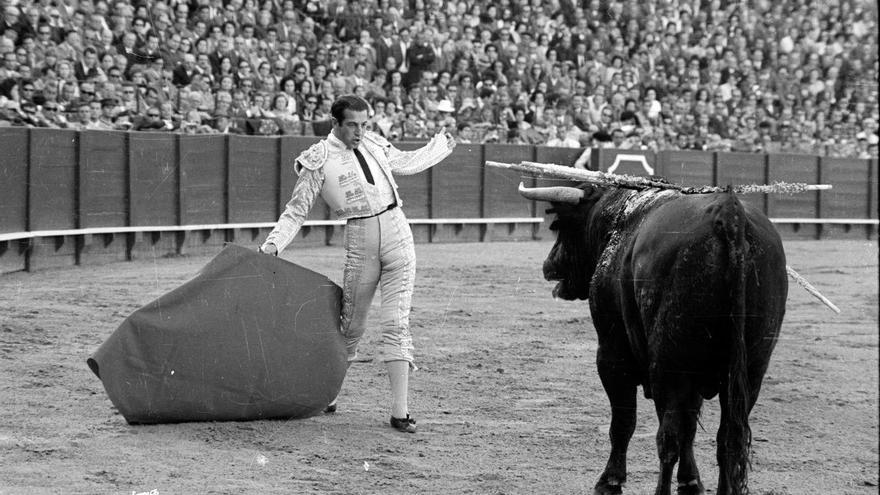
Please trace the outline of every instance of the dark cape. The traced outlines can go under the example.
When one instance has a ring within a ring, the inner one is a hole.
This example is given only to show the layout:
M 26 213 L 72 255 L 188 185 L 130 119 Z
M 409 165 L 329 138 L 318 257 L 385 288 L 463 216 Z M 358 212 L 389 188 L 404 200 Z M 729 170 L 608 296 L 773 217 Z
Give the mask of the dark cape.
M 344 338 L 338 331 L 342 289 L 322 275 L 279 258 L 258 253 L 240 246 L 228 245 L 191 280 L 132 313 L 86 362 L 102 382 L 110 400 L 130 424 L 176 422 L 302 418 L 318 414 L 338 394 L 347 368 Z

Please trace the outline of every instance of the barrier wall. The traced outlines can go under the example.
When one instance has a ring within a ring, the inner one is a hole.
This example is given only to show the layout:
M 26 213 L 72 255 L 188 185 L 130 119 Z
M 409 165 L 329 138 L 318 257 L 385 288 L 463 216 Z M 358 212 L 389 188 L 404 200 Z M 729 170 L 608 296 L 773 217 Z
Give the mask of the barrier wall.
M 0 132 L 0 272 L 203 251 L 212 252 L 229 241 L 255 246 L 263 239 L 289 199 L 297 177 L 293 166 L 296 156 L 318 140 L 313 137 L 270 137 L 227 135 L 190 135 L 7 128 Z M 818 238 L 830 236 L 876 237 L 878 160 L 847 159 L 785 154 L 774 155 L 685 151 L 646 152 L 602 149 L 591 152 L 590 168 L 615 168 L 615 172 L 644 175 L 649 171 L 685 185 L 761 184 L 776 181 L 833 184 L 833 190 L 795 195 L 746 195 L 743 200 L 755 204 L 774 219 L 784 236 Z M 420 174 L 395 177 L 417 242 L 524 240 L 548 236 L 548 222 L 522 221 L 545 217 L 545 205 L 524 200 L 515 190 L 521 181 L 528 187 L 569 183 L 563 180 L 537 179 L 512 171 L 484 167 L 484 161 L 518 162 L 523 160 L 570 165 L 584 150 L 499 144 L 461 144 L 445 162 Z M 309 215 L 313 225 L 302 229 L 294 245 L 341 243 L 342 227 L 335 223 L 325 203 L 319 199 Z M 401 150 L 417 149 L 422 143 L 397 143 Z
M 28 184 L 29 162 L 29 133 L 27 129 L 10 128 L 0 132 L 0 188 L 0 232 L 20 232 L 28 230 Z M 0 242 L 0 273 L 25 269 L 27 268 L 27 243 L 19 242 Z
M 666 150 L 659 153 L 658 166 L 662 168 L 657 174 L 666 177 L 669 181 L 687 186 L 697 187 L 709 184 L 717 184 L 715 161 L 716 154 L 711 152 Z
M 15 232 L 28 230 L 28 207 L 29 135 L 27 129 L 22 128 L 18 129 L 9 129 L 4 132 L 0 132 L 0 147 L 3 151 L 0 155 L 0 213 L 0 232 Z

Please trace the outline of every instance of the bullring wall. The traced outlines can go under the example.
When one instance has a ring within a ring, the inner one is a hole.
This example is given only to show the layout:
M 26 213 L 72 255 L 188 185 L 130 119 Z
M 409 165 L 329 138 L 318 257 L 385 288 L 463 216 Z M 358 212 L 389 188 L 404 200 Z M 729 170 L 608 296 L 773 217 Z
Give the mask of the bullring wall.
M 16 128 L 3 128 L 0 137 L 0 272 L 195 252 L 215 252 L 226 242 L 257 246 L 283 208 L 297 177 L 292 166 L 296 155 L 318 139 L 313 137 L 265 137 L 230 135 L 192 135 Z M 875 237 L 877 214 L 877 160 L 850 159 L 784 154 L 775 155 L 687 151 L 641 152 L 614 150 L 593 150 L 589 168 L 644 175 L 649 171 L 685 185 L 761 184 L 776 181 L 833 184 L 833 190 L 792 195 L 751 195 L 742 197 L 761 206 L 785 237 Z M 549 235 L 546 222 L 536 223 L 546 207 L 524 199 L 515 191 L 520 180 L 528 186 L 560 183 L 556 180 L 536 179 L 513 171 L 484 167 L 484 160 L 515 162 L 524 160 L 571 165 L 580 154 L 578 149 L 492 144 L 460 144 L 444 163 L 417 175 L 396 177 L 417 242 L 526 240 Z M 320 198 L 308 218 L 314 225 L 304 228 L 294 245 L 339 243 L 342 230 Z M 400 149 L 415 149 L 422 143 L 398 143 Z

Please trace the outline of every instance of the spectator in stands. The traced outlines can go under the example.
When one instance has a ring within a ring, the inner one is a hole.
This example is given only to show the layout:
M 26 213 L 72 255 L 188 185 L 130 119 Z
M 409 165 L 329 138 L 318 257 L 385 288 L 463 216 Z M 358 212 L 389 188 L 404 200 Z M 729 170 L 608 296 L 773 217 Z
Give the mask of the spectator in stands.
M 15 36 L 7 36 L 12 39 L 19 40 L 26 34 L 31 33 L 31 29 L 28 25 L 25 20 L 21 19 L 21 12 L 18 7 L 10 3 L 4 2 L 5 7 L 3 10 L 3 19 L 0 23 L 0 35 L 6 36 L 7 32 L 13 32 Z
M 564 125 L 553 126 L 554 136 L 546 141 L 545 146 L 569 148 L 576 148 L 580 147 L 580 142 L 569 135 L 568 131 Z
M 129 83 L 140 90 L 138 100 L 167 100 L 180 109 L 195 100 L 179 70 L 190 53 L 207 89 L 195 90 L 212 113 L 217 91 L 244 90 L 247 98 L 259 91 L 283 90 L 280 80 L 301 63 L 316 92 L 332 99 L 340 91 L 359 91 L 371 98 L 382 97 L 395 102 L 396 111 L 423 113 L 424 86 L 436 86 L 439 99 L 450 99 L 457 119 L 474 119 L 487 101 L 497 115 L 513 105 L 526 106 L 525 120 L 549 140 L 556 135 L 530 98 L 536 90 L 544 92 L 545 107 L 565 95 L 564 105 L 579 104 L 574 95 L 586 97 L 590 133 L 600 130 L 602 108 L 610 105 L 616 118 L 633 99 L 643 140 L 659 146 L 673 138 L 661 114 L 679 128 L 691 113 L 697 126 L 708 114 L 707 132 L 683 130 L 682 144 L 711 140 L 713 145 L 755 150 L 759 122 L 770 122 L 770 142 L 786 141 L 782 149 L 804 149 L 839 142 L 833 153 L 863 154 L 868 138 L 856 139 L 867 112 L 876 115 L 877 98 L 876 9 L 819 4 L 805 7 L 795 2 L 720 5 L 710 2 L 694 10 L 676 0 L 660 5 L 653 1 L 622 9 L 615 1 L 602 11 L 598 1 L 564 15 L 528 3 L 482 9 L 469 0 L 444 8 L 392 2 L 379 11 L 369 2 L 357 2 L 361 18 L 328 13 L 318 2 L 272 3 L 204 1 L 195 4 L 158 2 L 135 6 L 125 3 L 87 2 L 76 9 L 28 2 L 4 3 L 0 40 L 0 81 L 30 78 L 40 98 L 55 88 L 54 100 L 62 106 L 83 97 L 69 81 L 94 82 L 96 99 L 119 97 L 121 107 L 137 113 L 129 119 L 135 128 L 149 105 L 137 107 L 121 93 Z M 412 66 L 413 57 L 423 43 L 434 55 L 427 67 Z M 366 63 L 366 82 L 339 83 L 354 73 L 358 61 Z M 509 95 L 506 103 L 484 97 L 479 91 L 497 92 L 501 86 Z M 214 75 L 223 57 L 228 57 L 230 81 Z M 303 103 L 308 96 L 299 82 L 287 98 Z M 393 85 L 369 75 L 374 66 L 384 68 Z M 247 62 L 251 77 L 241 77 L 240 60 Z M 16 97 L 5 99 L 17 106 L 21 88 L 14 83 Z M 798 20 L 806 16 L 820 20 L 811 27 Z M 173 74 L 173 90 L 163 84 L 168 73 Z M 779 132 L 784 121 L 791 122 L 786 135 Z M 472 132 L 481 138 L 483 128 L 474 126 Z M 413 43 L 409 34 L 416 33 L 419 45 Z
M 289 96 L 283 93 L 277 93 L 274 98 L 270 113 L 277 123 L 282 134 L 289 134 L 298 135 L 302 134 L 299 116 L 296 112 L 291 110 L 288 102 Z
M 197 73 L 201 74 L 203 70 L 196 65 L 196 56 L 190 53 L 186 53 L 181 58 L 181 64 L 177 66 L 173 69 L 173 76 L 172 83 L 177 86 L 187 86 L 191 83 L 193 75 Z
M 75 105 L 76 111 L 74 119 L 69 123 L 69 127 L 76 130 L 85 130 L 91 122 L 91 109 L 89 103 L 82 102 Z
M 112 130 L 116 129 L 115 120 L 117 101 L 112 98 L 105 98 L 100 101 L 100 111 L 97 119 L 90 123 L 86 128 L 97 130 Z
M 433 30 L 427 29 L 416 33 L 414 42 L 407 48 L 405 58 L 408 70 L 404 79 L 404 84 L 408 88 L 418 83 L 421 79 L 423 72 L 429 69 L 435 58 L 435 54 L 430 44 L 430 41 L 433 34 Z
M 44 103 L 42 110 L 48 127 L 63 128 L 68 128 L 68 121 L 62 112 L 59 103 L 52 101 Z

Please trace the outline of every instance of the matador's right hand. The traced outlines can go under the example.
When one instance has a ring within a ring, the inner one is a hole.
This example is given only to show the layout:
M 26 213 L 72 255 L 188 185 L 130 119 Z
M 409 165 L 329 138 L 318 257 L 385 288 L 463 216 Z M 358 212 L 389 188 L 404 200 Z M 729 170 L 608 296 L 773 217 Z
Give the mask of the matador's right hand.
M 262 246 L 258 248 L 258 251 L 264 254 L 268 254 L 270 255 L 277 256 L 278 254 L 277 248 L 274 244 L 270 243 L 265 245 L 265 247 Z

